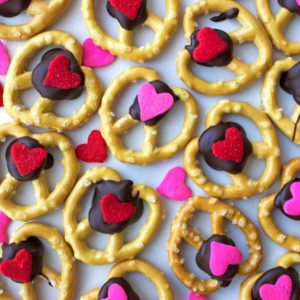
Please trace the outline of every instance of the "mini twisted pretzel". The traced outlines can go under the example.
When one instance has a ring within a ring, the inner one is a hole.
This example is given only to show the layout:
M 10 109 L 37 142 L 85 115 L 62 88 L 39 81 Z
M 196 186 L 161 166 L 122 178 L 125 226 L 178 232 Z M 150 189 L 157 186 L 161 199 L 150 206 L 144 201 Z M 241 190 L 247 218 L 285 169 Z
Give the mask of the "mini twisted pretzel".
M 104 214 L 102 203 L 108 194 L 113 194 L 118 197 L 118 200 L 122 200 L 120 195 L 125 193 L 119 191 L 118 183 L 126 183 L 117 172 L 109 168 L 99 167 L 88 171 L 81 177 L 68 197 L 64 210 L 64 217 L 65 237 L 72 247 L 76 258 L 86 263 L 97 265 L 106 264 L 127 259 L 133 258 L 148 244 L 155 234 L 160 224 L 162 217 L 162 209 L 160 203 L 160 199 L 157 193 L 149 187 L 141 184 L 134 186 L 130 194 L 137 196 L 141 199 L 141 203 L 147 204 L 150 209 L 148 219 L 140 231 L 137 237 L 132 241 L 124 244 L 122 231 L 125 229 L 123 226 L 113 230 L 109 226 L 106 220 L 99 225 L 93 225 L 97 220 L 102 219 Z M 96 194 L 93 213 L 97 217 L 93 217 L 90 209 L 89 217 L 79 221 L 77 216 L 79 212 L 80 202 L 93 184 L 96 184 L 105 182 Z M 88 246 L 86 239 L 92 233 L 94 228 L 99 232 L 111 234 L 106 249 L 94 249 Z M 119 215 L 122 208 L 119 206 L 113 210 L 115 215 Z M 106 185 L 111 180 L 114 184 L 111 189 Z M 118 222 L 111 222 L 113 226 L 118 226 Z M 102 214 L 100 214 L 100 209 L 99 200 L 101 204 Z M 127 199 L 131 196 L 127 193 Z M 110 198 L 110 201 L 115 200 Z
M 269 116 L 272 120 L 283 133 L 290 139 L 294 142 L 298 144 L 300 143 L 300 131 L 298 127 L 300 115 L 300 106 L 296 101 L 294 110 L 292 116 L 288 116 L 284 114 L 282 109 L 279 105 L 277 93 L 278 91 L 278 86 L 284 72 L 288 72 L 291 68 L 296 67 L 297 61 L 290 57 L 275 62 L 274 64 L 266 74 L 263 86 L 262 101 L 264 109 Z
M 293 188 L 294 183 L 297 186 L 298 179 L 295 177 L 300 170 L 300 158 L 295 158 L 290 161 L 285 165 L 283 167 L 283 171 L 281 181 L 281 191 L 278 193 L 271 194 L 265 197 L 261 200 L 259 204 L 258 215 L 258 219 L 264 231 L 269 237 L 272 240 L 277 244 L 291 251 L 300 252 L 300 239 L 294 236 L 287 234 L 283 233 L 282 231 L 275 223 L 272 216 L 272 211 L 277 208 L 279 208 L 283 214 L 292 219 L 299 220 L 299 213 L 296 208 L 300 206 L 297 203 L 298 195 L 294 192 L 295 188 Z M 297 199 L 293 202 L 292 199 Z
M 116 278 L 121 279 L 127 273 L 137 272 L 143 275 L 152 282 L 157 289 L 158 295 L 157 299 L 162 300 L 173 300 L 174 298 L 172 290 L 167 278 L 161 271 L 148 262 L 143 260 L 137 259 L 131 260 L 123 261 L 115 265 L 110 271 L 107 277 L 107 282 L 101 289 L 94 289 L 89 292 L 81 297 L 81 300 L 98 300 L 98 296 L 102 289 L 107 288 L 113 284 Z M 122 281 L 116 281 L 122 284 Z
M 238 9 L 237 21 L 242 24 L 242 28 L 229 33 L 228 39 L 230 40 L 230 44 L 235 43 L 240 44 L 244 42 L 254 42 L 259 52 L 256 61 L 251 64 L 247 64 L 241 61 L 238 57 L 234 57 L 230 60 L 223 64 L 225 66 L 237 76 L 230 81 L 208 82 L 203 79 L 196 76 L 190 70 L 190 66 L 191 55 L 187 49 L 181 50 L 177 57 L 177 71 L 180 78 L 186 85 L 195 90 L 204 94 L 217 95 L 232 94 L 246 87 L 256 80 L 261 77 L 264 72 L 268 69 L 272 61 L 272 45 L 264 29 L 252 14 L 247 11 L 244 7 L 235 1 L 226 0 L 221 2 L 217 0 L 201 0 L 186 8 L 183 23 L 184 32 L 187 39 L 190 40 L 192 35 L 198 27 L 196 20 L 199 15 L 203 15 L 210 12 L 219 11 L 223 14 L 230 9 L 234 8 Z M 227 34 L 223 32 L 226 36 Z
M 48 187 L 46 174 L 43 170 L 33 178 L 29 178 L 23 177 L 28 181 L 32 181 L 36 200 L 36 203 L 31 205 L 19 205 L 12 199 L 16 193 L 17 188 L 22 184 L 22 180 L 16 178 L 17 173 L 12 164 L 14 160 L 7 161 L 9 166 L 11 166 L 12 171 L 7 174 L 5 179 L 3 179 L 0 185 L 0 209 L 4 211 L 10 218 L 22 221 L 27 221 L 47 214 L 55 209 L 62 204 L 71 190 L 76 180 L 80 168 L 76 156 L 74 149 L 69 139 L 60 134 L 52 132 L 37 134 L 32 134 L 27 128 L 15 123 L 9 123 L 0 126 L 0 140 L 3 142 L 9 137 L 21 138 L 24 142 L 28 141 L 28 138 L 32 138 L 45 148 L 52 147 L 57 147 L 62 154 L 62 161 L 64 168 L 64 174 L 55 186 L 54 190 L 50 192 Z M 30 162 L 32 165 L 36 160 Z M 29 176 L 34 173 L 30 172 Z
M 228 176 L 232 179 L 233 184 L 223 185 L 216 183 L 210 178 L 206 177 L 199 165 L 199 155 L 206 157 L 204 153 L 199 153 L 198 138 L 193 139 L 186 147 L 184 155 L 184 162 L 186 171 L 193 181 L 210 196 L 220 197 L 224 199 L 236 199 L 249 197 L 266 190 L 274 183 L 279 174 L 281 165 L 280 158 L 280 150 L 276 133 L 272 124 L 265 113 L 244 102 L 235 102 L 227 100 L 223 100 L 211 109 L 206 118 L 206 125 L 207 131 L 212 128 L 216 128 L 220 124 L 231 124 L 229 123 L 222 123 L 222 119 L 224 115 L 231 114 L 241 115 L 251 120 L 258 128 L 262 134 L 263 142 L 257 141 L 247 142 L 251 144 L 252 152 L 257 158 L 266 160 L 265 168 L 259 179 L 255 180 L 248 177 L 245 173 L 241 171 L 247 159 L 247 154 L 245 149 L 244 160 L 243 158 L 242 167 L 237 172 L 233 173 L 227 172 Z M 225 159 L 218 162 L 227 163 Z M 216 156 L 212 156 L 213 160 L 216 161 Z M 208 152 L 211 153 L 211 149 L 207 149 Z M 220 168 L 217 170 L 226 170 Z
M 257 290 L 260 291 L 262 287 L 265 291 L 260 293 L 267 294 L 264 299 L 269 300 L 273 299 L 266 293 L 268 290 L 267 286 L 276 288 L 276 292 L 277 296 L 282 295 L 282 298 L 279 297 L 278 299 L 296 299 L 299 295 L 299 283 L 297 271 L 293 267 L 294 264 L 300 264 L 300 254 L 298 253 L 291 252 L 282 256 L 277 262 L 276 267 L 264 273 L 260 273 L 254 274 L 250 276 L 241 284 L 239 300 L 256 300 L 261 298 L 253 298 L 253 292 L 257 294 Z M 286 276 L 290 277 L 290 280 L 284 279 Z M 285 284 L 280 284 L 280 281 L 284 283 Z M 293 281 L 292 285 L 289 284 Z
M 57 130 L 70 130 L 78 127 L 87 121 L 90 117 L 98 108 L 100 104 L 102 93 L 102 88 L 96 75 L 90 68 L 84 67 L 80 67 L 80 71 L 85 78 L 84 83 L 82 83 L 82 90 L 85 85 L 86 93 L 86 98 L 84 102 L 76 112 L 72 116 L 64 117 L 60 117 L 51 111 L 55 103 L 54 99 L 46 98 L 41 96 L 30 109 L 23 108 L 20 98 L 21 91 L 27 90 L 33 88 L 32 71 L 26 71 L 26 66 L 29 60 L 40 50 L 49 46 L 60 47 L 64 49 L 60 51 L 68 51 L 69 55 L 73 55 L 74 59 L 80 66 L 82 58 L 82 49 L 80 43 L 72 36 L 66 32 L 58 31 L 49 31 L 38 35 L 29 40 L 15 55 L 11 63 L 7 77 L 7 81 L 4 92 L 4 105 L 8 114 L 17 121 L 29 125 Z M 53 88 L 52 90 L 58 91 Z
M 72 0 L 53 0 L 49 1 L 41 0 L 31 0 L 30 3 L 25 12 L 32 16 L 31 20 L 25 23 L 18 25 L 12 25 L 0 24 L 0 38 L 2 39 L 17 40 L 26 39 L 31 37 L 42 31 L 49 26 L 55 22 L 64 12 L 68 7 Z M 1 14 L 1 6 L 0 8 L 0 16 Z M 0 18 L 3 20 L 3 17 Z
M 257 269 L 260 264 L 262 257 L 262 252 L 261 243 L 258 230 L 249 218 L 236 208 L 232 206 L 219 201 L 215 198 L 208 199 L 200 197 L 192 197 L 182 207 L 177 214 L 172 224 L 168 247 L 169 262 L 173 271 L 179 280 L 187 287 L 196 293 L 203 294 L 209 294 L 218 290 L 222 284 L 221 280 L 212 279 L 207 280 L 196 278 L 195 274 L 189 272 L 184 265 L 184 259 L 179 252 L 184 241 L 190 245 L 197 251 L 201 250 L 207 240 L 195 229 L 191 228 L 188 224 L 195 214 L 202 211 L 209 213 L 211 221 L 211 226 L 212 236 L 217 235 L 225 235 L 225 221 L 229 221 L 233 224 L 238 226 L 243 232 L 246 238 L 249 249 L 249 258 L 239 265 L 237 270 L 238 274 L 244 276 L 253 272 Z M 206 257 L 202 257 L 202 261 L 206 260 Z
M 295 55 L 300 53 L 300 42 L 294 42 L 288 41 L 285 35 L 285 30 L 291 20 L 297 14 L 289 10 L 285 7 L 283 5 L 275 16 L 274 16 L 271 9 L 269 0 L 256 0 L 256 4 L 257 10 L 258 15 L 269 35 L 273 43 L 277 49 L 283 52 L 287 55 Z M 289 2 L 285 0 L 281 0 L 282 3 Z M 296 1 L 294 6 L 297 6 Z
M 181 132 L 171 141 L 167 144 L 160 147 L 156 146 L 158 137 L 159 124 L 157 124 L 157 120 L 165 115 L 160 115 L 153 119 L 156 121 L 154 124 L 146 122 L 144 127 L 145 131 L 145 137 L 143 146 L 141 151 L 133 151 L 125 147 L 122 141 L 121 136 L 125 134 L 130 129 L 139 123 L 138 119 L 133 117 L 129 113 L 116 121 L 114 117 L 113 107 L 118 96 L 126 86 L 139 80 L 145 80 L 149 82 L 153 82 L 158 81 L 162 84 L 159 80 L 159 74 L 155 71 L 151 69 L 143 67 L 135 67 L 127 70 L 116 78 L 108 87 L 103 97 L 100 112 L 100 117 L 102 133 L 111 152 L 117 159 L 123 162 L 146 165 L 151 163 L 170 158 L 180 151 L 188 142 L 191 138 L 197 122 L 198 114 L 198 108 L 194 98 L 190 93 L 183 89 L 179 88 L 169 89 L 167 93 L 171 94 L 185 105 L 185 118 Z M 148 99 L 149 103 L 154 103 L 151 95 Z M 136 106 L 134 109 L 138 110 Z
M 41 276 L 47 280 L 51 285 L 53 287 L 59 290 L 58 300 L 69 300 L 73 299 L 75 286 L 75 262 L 72 250 L 71 249 L 57 229 L 40 223 L 27 223 L 22 226 L 16 231 L 13 234 L 10 243 L 22 244 L 25 241 L 30 241 L 30 239 L 38 237 L 48 242 L 59 257 L 61 265 L 61 272 L 60 274 L 53 270 L 49 265 L 41 265 L 41 272 L 34 276 Z M 23 300 L 28 300 L 37 299 L 37 297 L 34 286 L 34 278 L 27 283 L 20 283 L 20 295 Z M 33 265 L 38 265 L 43 264 L 42 259 L 32 256 Z M 14 266 L 14 259 L 5 259 L 5 261 L 10 260 L 10 265 L 12 269 Z M 31 253 L 37 253 L 39 249 L 32 248 L 33 252 Z M 13 244 L 9 244 L 5 246 L 12 249 Z M 8 296 L 4 295 L 5 299 L 12 299 Z M 37 241 L 39 243 L 41 242 L 35 238 L 35 245 Z M 19 268 L 24 267 L 24 265 L 19 265 Z M 35 272 L 33 267 L 31 273 Z M 15 256 L 16 257 L 20 251 L 18 251 Z M 28 270 L 23 270 L 25 274 Z M 32 244 L 28 247 L 34 247 Z M 14 277 L 19 275 L 13 274 Z M 42 261 L 35 261 L 37 259 Z M 25 249 L 31 249 L 27 247 Z
M 82 0 L 82 12 L 87 28 L 95 43 L 108 50 L 119 57 L 129 60 L 142 63 L 143 62 L 151 59 L 159 55 L 163 49 L 167 46 L 171 38 L 176 31 L 180 15 L 180 0 L 165 0 L 166 10 L 165 18 L 162 21 L 153 11 L 146 11 L 144 24 L 152 30 L 155 34 L 152 42 L 144 46 L 140 47 L 134 46 L 134 30 L 127 30 L 123 27 L 119 25 L 119 35 L 117 39 L 110 36 L 100 27 L 96 15 L 95 3 L 94 0 Z

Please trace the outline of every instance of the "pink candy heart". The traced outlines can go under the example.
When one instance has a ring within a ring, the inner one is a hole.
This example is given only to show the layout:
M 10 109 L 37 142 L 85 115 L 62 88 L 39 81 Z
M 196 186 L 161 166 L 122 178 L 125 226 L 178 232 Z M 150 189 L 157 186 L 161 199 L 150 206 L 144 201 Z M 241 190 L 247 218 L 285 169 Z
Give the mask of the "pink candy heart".
M 0 5 L 5 3 L 9 1 L 10 0 L 0 0 Z
M 189 296 L 189 300 L 208 300 L 208 299 L 206 296 L 200 295 L 195 294 L 197 293 L 191 292 Z
M 157 189 L 157 190 L 162 196 L 173 199 L 179 201 L 181 201 L 186 200 L 192 196 L 192 192 L 190 188 L 186 185 L 185 181 L 187 176 L 186 172 L 183 168 L 179 167 L 175 167 L 168 172 L 161 183 Z
M 0 75 L 6 75 L 10 64 L 10 58 L 8 54 L 5 46 L 1 40 L 0 42 Z
M 95 44 L 91 38 L 89 38 L 84 41 L 82 48 L 83 46 L 83 65 L 84 65 L 88 67 L 103 67 L 113 63 L 116 58 L 116 56 L 115 56 L 108 51 L 103 49 L 99 46 Z
M 128 297 L 124 289 L 119 284 L 115 283 L 111 285 L 110 284 L 108 291 L 108 297 L 102 300 L 128 300 Z
M 291 184 L 290 191 L 292 195 L 292 198 L 285 202 L 283 206 L 283 209 L 285 213 L 291 216 L 299 216 L 300 214 L 300 182 L 295 182 Z
M 0 244 L 8 242 L 8 238 L 7 231 L 8 227 L 11 223 L 12 221 L 4 212 L 0 211 Z
M 140 118 L 142 122 L 150 120 L 158 116 L 167 112 L 171 108 L 174 103 L 174 99 L 172 95 L 168 93 L 162 93 L 158 94 L 154 87 L 150 83 L 146 83 L 140 88 L 138 92 L 138 101 L 140 109 Z
M 234 246 L 221 243 L 219 242 L 213 241 L 211 242 L 210 253 L 211 251 L 209 265 L 211 271 L 213 275 L 217 276 L 221 276 L 225 274 L 230 264 L 231 265 L 239 265 L 243 258 L 243 254 L 241 252 L 238 248 Z
M 292 286 L 293 284 L 291 278 L 287 275 L 281 275 L 277 280 L 275 284 L 265 284 L 260 287 L 259 292 L 260 297 L 264 300 L 290 300 L 292 293 Z
M 299 7 L 300 5 L 300 0 L 296 0 L 296 2 L 298 5 Z

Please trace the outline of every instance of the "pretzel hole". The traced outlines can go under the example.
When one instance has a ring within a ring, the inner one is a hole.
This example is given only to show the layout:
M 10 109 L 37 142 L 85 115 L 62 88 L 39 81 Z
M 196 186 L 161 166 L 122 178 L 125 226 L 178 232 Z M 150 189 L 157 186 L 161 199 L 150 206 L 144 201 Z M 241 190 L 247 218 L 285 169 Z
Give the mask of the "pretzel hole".
M 36 198 L 33 187 L 32 182 L 23 182 L 19 184 L 15 190 L 15 193 L 12 198 L 13 202 L 19 205 L 23 206 L 34 205 L 36 202 Z
M 251 64 L 255 62 L 257 58 L 259 53 L 257 48 L 253 42 L 245 42 L 241 44 L 235 44 L 234 50 L 235 56 L 239 57 L 241 60 L 243 62 L 247 64 Z
M 297 105 L 297 103 L 294 99 L 292 95 L 289 94 L 281 88 L 279 81 L 281 77 L 282 72 L 279 76 L 279 79 L 277 83 L 275 83 L 275 91 L 277 98 L 279 110 L 282 110 L 283 113 L 288 116 L 292 116 Z
M 295 42 L 300 42 L 299 35 L 299 33 L 300 19 L 298 15 L 294 14 L 294 16 L 291 20 L 287 25 L 284 32 L 285 32 L 285 36 L 286 36 L 288 41 Z
M 279 10 L 283 8 L 279 5 L 278 1 L 275 1 L 267 0 L 269 4 L 270 9 L 273 16 L 277 16 L 275 15 L 278 14 Z
M 10 18 L 1 17 L 1 21 L 0 24 L 7 25 L 22 25 L 22 24 L 30 22 L 32 20 L 32 16 L 28 14 L 24 11 L 25 12 L 22 12 L 18 15 L 14 17 Z
M 15 138 L 16 137 L 9 136 L 7 137 L 6 137 L 4 142 L 1 142 L 0 147 L 0 162 L 1 166 L 0 171 L 0 178 L 1 182 L 5 178 L 8 173 L 7 164 L 5 156 L 6 156 L 6 151 L 8 146 Z
M 48 45 L 50 46 L 46 46 L 33 53 L 32 54 L 30 58 L 26 61 L 25 66 L 25 71 L 33 71 L 33 70 L 41 61 L 42 56 L 48 51 L 54 48 L 58 48 L 63 49 L 65 48 L 53 45 Z
M 126 135 L 123 135 L 123 143 L 126 148 L 131 149 L 134 151 L 141 151 L 141 150 L 145 136 L 144 125 L 143 123 L 138 123 L 136 126 L 129 129 Z
M 201 233 L 201 235 L 207 238 L 211 236 L 212 235 L 211 230 L 211 222 L 210 215 L 208 212 L 202 211 L 197 211 L 197 209 L 195 215 L 189 220 L 187 224 L 188 228 L 192 228 L 200 233 Z
M 145 26 L 139 26 L 135 31 L 134 40 L 134 44 L 136 47 L 140 47 L 149 44 L 154 38 L 155 34 L 149 27 Z
M 59 294 L 59 290 L 50 286 L 48 282 L 48 281 L 43 278 L 38 278 L 36 282 L 35 283 L 35 290 L 37 294 L 37 296 L 44 300 L 49 300 L 58 299 Z

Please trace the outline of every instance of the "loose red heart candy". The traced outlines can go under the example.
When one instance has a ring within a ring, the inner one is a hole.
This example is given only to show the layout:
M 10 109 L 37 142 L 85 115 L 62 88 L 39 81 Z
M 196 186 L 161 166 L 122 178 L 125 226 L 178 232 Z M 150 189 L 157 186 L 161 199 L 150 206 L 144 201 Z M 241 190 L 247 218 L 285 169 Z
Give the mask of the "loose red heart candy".
M 137 17 L 143 4 L 143 0 L 109 0 L 110 4 L 117 10 L 123 14 L 131 20 L 135 20 Z
M 116 195 L 112 194 L 107 194 L 100 200 L 100 205 L 104 220 L 107 224 L 118 224 L 127 221 L 133 217 L 135 213 L 136 209 L 133 203 L 131 202 L 122 202 L 118 199 Z
M 225 133 L 225 140 L 216 142 L 212 146 L 212 151 L 215 157 L 219 158 L 223 160 L 236 162 L 237 163 L 241 163 L 243 159 L 244 155 L 244 139 L 242 134 L 238 128 L 232 127 L 233 128 L 228 128 Z

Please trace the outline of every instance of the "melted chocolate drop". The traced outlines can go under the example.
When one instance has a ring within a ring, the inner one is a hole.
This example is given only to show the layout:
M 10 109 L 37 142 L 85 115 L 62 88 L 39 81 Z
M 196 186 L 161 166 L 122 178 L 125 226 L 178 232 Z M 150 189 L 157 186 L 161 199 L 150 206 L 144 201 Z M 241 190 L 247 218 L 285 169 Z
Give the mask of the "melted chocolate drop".
M 10 18 L 18 15 L 27 9 L 31 2 L 31 0 L 8 0 L 6 3 L 0 4 L 0 16 Z
M 296 0 L 278 0 L 279 5 L 287 9 L 291 12 L 298 14 L 300 14 L 300 6 L 297 2 Z
M 232 8 L 222 13 L 217 16 L 212 17 L 210 20 L 214 22 L 220 22 L 224 21 L 228 19 L 234 19 L 238 16 L 239 12 L 239 9 L 237 8 Z

